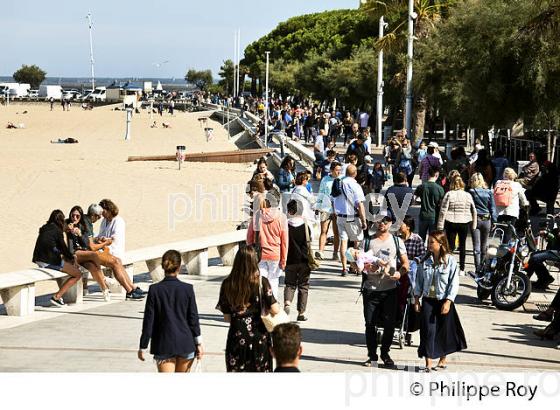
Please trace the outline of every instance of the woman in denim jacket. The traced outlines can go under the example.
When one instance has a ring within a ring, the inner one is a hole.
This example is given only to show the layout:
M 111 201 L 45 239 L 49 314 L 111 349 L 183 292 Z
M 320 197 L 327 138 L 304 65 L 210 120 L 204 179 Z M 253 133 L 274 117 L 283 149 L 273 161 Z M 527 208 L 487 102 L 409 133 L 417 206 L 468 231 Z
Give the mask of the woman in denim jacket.
M 278 177 L 277 184 L 280 189 L 282 193 L 288 192 L 294 187 L 295 183 L 295 174 L 294 176 L 295 168 L 295 161 L 291 156 L 286 156 L 281 163 L 279 172 Z
M 429 234 L 428 243 L 428 252 L 423 261 L 419 264 L 414 292 L 415 300 L 414 310 L 421 313 L 420 336 L 420 342 L 417 355 L 426 359 L 426 372 L 447 368 L 447 356 L 452 353 L 466 349 L 466 339 L 454 304 L 454 300 L 459 290 L 459 269 L 456 259 L 451 255 L 445 233 L 441 231 L 435 231 Z M 432 359 L 440 358 L 437 366 L 432 367 Z M 422 304 L 419 303 L 422 297 Z

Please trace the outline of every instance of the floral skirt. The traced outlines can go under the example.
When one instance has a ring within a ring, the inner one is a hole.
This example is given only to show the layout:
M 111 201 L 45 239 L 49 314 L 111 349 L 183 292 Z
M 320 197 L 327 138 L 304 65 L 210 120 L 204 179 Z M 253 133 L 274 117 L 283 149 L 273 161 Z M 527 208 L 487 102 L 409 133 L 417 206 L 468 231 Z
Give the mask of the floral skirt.
M 270 352 L 271 342 L 271 338 L 258 314 L 243 315 L 233 314 L 231 321 L 226 346 L 226 351 L 225 355 L 227 372 L 271 372 L 273 369 L 273 360 Z

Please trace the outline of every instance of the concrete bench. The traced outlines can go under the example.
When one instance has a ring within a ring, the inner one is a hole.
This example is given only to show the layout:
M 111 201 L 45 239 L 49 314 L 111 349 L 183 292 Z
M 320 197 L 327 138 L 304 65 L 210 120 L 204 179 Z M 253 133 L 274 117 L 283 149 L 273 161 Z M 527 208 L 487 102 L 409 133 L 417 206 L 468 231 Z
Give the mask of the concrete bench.
M 66 273 L 50 269 L 37 268 L 8 273 L 0 275 L 0 295 L 9 316 L 25 316 L 33 313 L 35 306 L 35 283 L 50 280 L 56 280 L 60 286 L 69 277 Z M 81 279 L 71 289 L 64 294 L 64 300 L 68 303 L 83 303 L 83 283 Z
M 195 275 L 206 275 L 208 271 L 208 248 L 217 248 L 219 255 L 224 266 L 232 266 L 240 242 L 245 242 L 247 230 L 241 230 L 177 242 L 143 248 L 127 252 L 121 260 L 131 281 L 133 281 L 134 263 L 145 262 L 154 283 L 163 279 L 164 275 L 161 265 L 161 258 L 167 250 L 174 249 L 180 252 L 188 274 Z M 38 268 L 0 274 L 0 295 L 9 316 L 25 316 L 30 314 L 34 311 L 35 303 L 35 283 L 50 280 L 56 280 L 60 286 L 68 277 L 67 273 L 49 269 Z M 87 280 L 92 279 L 91 274 L 85 276 L 64 295 L 64 300 L 69 303 L 83 303 L 83 279 Z M 124 289 L 115 282 L 110 287 L 111 293 L 117 294 L 124 293 Z M 105 273 L 111 277 L 110 270 L 106 268 Z
M 235 255 L 238 249 L 239 242 L 245 242 L 247 230 L 240 230 L 231 232 L 188 240 L 143 248 L 127 252 L 121 260 L 130 278 L 132 278 L 134 272 L 133 267 L 134 263 L 145 262 L 151 277 L 154 283 L 162 280 L 164 275 L 161 265 L 161 258 L 166 251 L 172 249 L 176 250 L 180 252 L 188 274 L 195 275 L 206 275 L 208 271 L 208 248 L 217 248 L 221 259 L 224 266 L 232 266 Z

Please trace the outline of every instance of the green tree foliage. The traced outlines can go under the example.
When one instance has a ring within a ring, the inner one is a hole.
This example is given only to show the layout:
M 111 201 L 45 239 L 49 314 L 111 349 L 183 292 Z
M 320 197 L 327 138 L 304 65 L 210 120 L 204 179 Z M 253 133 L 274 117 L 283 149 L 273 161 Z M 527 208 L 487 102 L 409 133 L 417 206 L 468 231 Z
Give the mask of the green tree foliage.
M 194 85 L 202 91 L 206 91 L 213 83 L 212 73 L 211 70 L 202 70 L 200 71 L 192 69 L 189 69 L 185 77 L 186 81 Z
M 377 53 L 372 45 L 363 45 L 355 50 L 349 58 L 335 63 L 323 74 L 331 98 L 335 98 L 346 106 L 361 107 L 373 104 L 376 94 L 377 80 L 376 76 L 377 70 Z
M 220 68 L 219 76 L 221 78 L 218 84 L 221 88 L 222 92 L 227 93 L 231 93 L 233 89 L 234 69 L 234 65 L 233 60 L 229 59 L 225 60 Z
M 530 2 L 501 0 L 467 0 L 454 9 L 449 19 L 438 26 L 438 30 L 424 43 L 420 44 L 417 75 L 417 87 L 428 95 L 446 117 L 481 127 L 485 127 L 494 124 L 501 126 L 507 125 L 520 118 L 549 121 L 556 116 L 560 99 L 560 67 L 558 63 L 560 47 L 548 29 L 537 34 L 533 29 L 535 18 L 542 13 L 542 6 Z
M 366 14 L 358 10 L 338 10 L 295 17 L 279 24 L 272 32 L 245 48 L 245 56 L 241 63 L 247 67 L 247 73 L 253 80 L 257 79 L 264 85 L 265 69 L 265 52 L 270 50 L 270 87 L 284 95 L 292 95 L 297 94 L 312 95 L 318 99 L 327 99 L 336 97 L 325 76 L 333 65 L 341 63 L 345 59 L 351 58 L 352 54 L 362 43 L 376 34 L 377 27 L 373 25 Z M 252 82 L 252 91 L 256 92 L 255 80 Z
M 44 80 L 46 76 L 46 72 L 41 69 L 35 65 L 27 66 L 29 65 L 22 65 L 22 67 L 16 71 L 13 75 L 14 80 L 19 83 L 26 83 L 30 84 L 31 88 L 38 88 Z

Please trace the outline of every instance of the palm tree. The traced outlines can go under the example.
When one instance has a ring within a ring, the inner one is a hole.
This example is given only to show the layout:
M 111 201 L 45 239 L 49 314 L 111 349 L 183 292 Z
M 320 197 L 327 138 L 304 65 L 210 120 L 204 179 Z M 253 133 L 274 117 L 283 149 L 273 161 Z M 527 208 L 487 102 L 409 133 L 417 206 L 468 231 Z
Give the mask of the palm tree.
M 372 19 L 378 20 L 382 15 L 389 26 L 389 32 L 375 43 L 377 48 L 394 55 L 406 55 L 406 45 L 408 34 L 408 0 L 388 0 L 384 1 L 374 0 L 361 0 L 360 8 L 370 15 Z M 455 4 L 458 0 L 414 0 L 414 10 L 417 15 L 414 28 L 416 41 L 424 41 L 436 27 L 439 22 L 447 16 L 449 8 Z M 424 94 L 416 97 L 414 112 L 414 120 L 415 128 L 411 139 L 415 142 L 417 138 L 422 138 L 424 131 L 427 102 Z M 406 67 L 402 66 L 394 75 L 391 82 L 401 87 L 406 88 Z

